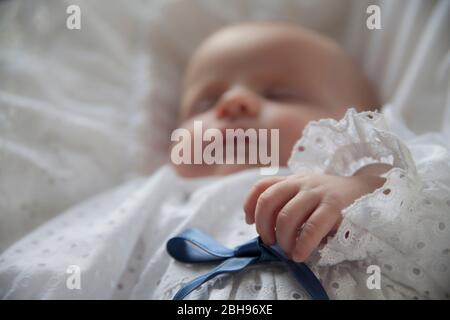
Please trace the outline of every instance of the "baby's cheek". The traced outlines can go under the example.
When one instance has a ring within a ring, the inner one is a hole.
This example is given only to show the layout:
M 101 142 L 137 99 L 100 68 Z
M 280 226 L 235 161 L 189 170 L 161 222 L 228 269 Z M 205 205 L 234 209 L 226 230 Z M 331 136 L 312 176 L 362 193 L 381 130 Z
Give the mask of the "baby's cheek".
M 270 119 L 270 123 L 267 124 L 268 127 L 272 129 L 279 129 L 279 156 L 281 165 L 286 165 L 289 158 L 291 154 L 292 149 L 294 145 L 301 136 L 304 127 L 306 122 L 302 113 L 297 110 L 281 110 L 281 108 L 275 112 Z

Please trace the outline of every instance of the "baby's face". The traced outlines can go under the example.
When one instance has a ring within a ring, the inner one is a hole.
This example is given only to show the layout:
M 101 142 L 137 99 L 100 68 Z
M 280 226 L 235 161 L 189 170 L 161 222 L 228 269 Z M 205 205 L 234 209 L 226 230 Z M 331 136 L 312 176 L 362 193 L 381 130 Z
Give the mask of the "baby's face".
M 184 88 L 181 103 L 182 128 L 188 129 L 193 137 L 194 121 L 202 121 L 203 131 L 210 128 L 225 129 L 279 129 L 279 157 L 280 165 L 286 165 L 294 144 L 300 137 L 303 129 L 309 121 L 324 118 L 341 118 L 349 107 L 354 107 L 360 110 L 372 109 L 378 105 L 367 81 L 344 53 L 331 41 L 317 34 L 292 26 L 272 23 L 270 24 L 252 24 L 229 27 L 216 33 L 204 42 L 194 55 L 189 63 L 184 81 Z M 177 171 L 183 176 L 224 175 L 256 165 L 232 165 L 228 164 L 216 165 L 185 165 L 176 166 Z

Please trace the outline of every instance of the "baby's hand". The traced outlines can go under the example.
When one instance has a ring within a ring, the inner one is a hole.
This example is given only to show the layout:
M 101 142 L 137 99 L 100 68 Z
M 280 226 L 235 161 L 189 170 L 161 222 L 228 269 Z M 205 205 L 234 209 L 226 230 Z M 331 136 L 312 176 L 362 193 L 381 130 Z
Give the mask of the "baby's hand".
M 247 224 L 256 223 L 256 230 L 265 244 L 272 245 L 276 242 L 290 258 L 298 262 L 306 260 L 312 252 L 329 233 L 337 229 L 342 219 L 341 210 L 347 207 L 355 200 L 365 194 L 370 193 L 384 184 L 385 179 L 373 174 L 386 171 L 390 166 L 382 166 L 377 169 L 359 173 L 348 177 L 309 173 L 297 174 L 285 177 L 270 177 L 262 180 L 255 184 L 245 201 L 244 208 Z

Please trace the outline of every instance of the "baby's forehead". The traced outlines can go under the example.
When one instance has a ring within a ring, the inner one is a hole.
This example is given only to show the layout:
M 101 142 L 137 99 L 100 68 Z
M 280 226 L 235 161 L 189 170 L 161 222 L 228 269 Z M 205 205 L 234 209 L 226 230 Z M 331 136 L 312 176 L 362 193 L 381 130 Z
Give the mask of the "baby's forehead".
M 207 38 L 200 47 L 202 49 L 209 47 L 226 47 L 236 45 L 250 45 L 258 43 L 262 45 L 271 45 L 279 43 L 288 42 L 294 44 L 298 42 L 302 42 L 306 44 L 308 42 L 313 42 L 322 36 L 310 30 L 301 27 L 283 23 L 248 23 L 229 26 L 218 30 Z
M 252 24 L 228 27 L 215 33 L 206 40 L 194 54 L 188 65 L 186 76 L 187 83 L 204 75 L 210 75 L 216 71 L 226 74 L 234 71 L 247 70 L 252 67 L 258 68 L 292 68 L 294 64 L 309 63 L 305 57 L 314 56 L 316 52 L 326 49 L 328 43 L 315 34 L 297 27 L 273 24 Z
M 223 57 L 224 53 L 237 52 L 242 54 L 250 52 L 255 55 L 260 51 L 291 51 L 296 50 L 300 47 L 319 45 L 318 39 L 308 32 L 300 28 L 290 26 L 266 24 L 253 24 L 249 25 L 241 25 L 228 27 L 218 31 L 205 40 L 199 47 L 190 61 L 193 62 L 210 57 L 218 56 Z

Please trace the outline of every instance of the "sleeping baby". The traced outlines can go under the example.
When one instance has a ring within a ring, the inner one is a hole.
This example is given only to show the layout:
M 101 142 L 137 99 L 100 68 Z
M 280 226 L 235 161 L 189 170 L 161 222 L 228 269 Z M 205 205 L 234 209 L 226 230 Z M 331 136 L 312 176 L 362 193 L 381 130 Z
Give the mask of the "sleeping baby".
M 341 119 L 350 105 L 359 111 L 376 109 L 378 102 L 367 80 L 338 46 L 330 40 L 311 31 L 283 24 L 268 23 L 232 26 L 218 32 L 212 36 L 197 50 L 188 66 L 181 106 L 182 127 L 189 130 L 194 138 L 193 121 L 201 121 L 204 129 L 280 129 L 279 150 L 280 165 L 286 165 L 292 149 L 308 122 L 325 118 Z M 342 210 L 358 198 L 382 186 L 385 180 L 380 175 L 392 167 L 385 164 L 372 164 L 361 168 L 351 176 L 343 176 L 305 172 L 283 177 L 276 176 L 261 180 L 252 188 L 244 205 L 247 223 L 256 223 L 256 229 L 264 242 L 270 245 L 277 242 L 290 257 L 297 261 L 304 261 L 325 236 L 339 226 Z M 248 165 L 223 164 L 215 165 L 180 164 L 175 167 L 181 176 L 223 175 L 245 169 Z
M 215 264 L 188 264 L 171 259 L 166 250 L 166 241 L 188 228 L 197 228 L 206 232 L 223 245 L 232 248 L 258 236 L 265 245 L 277 244 L 288 258 L 309 266 L 331 299 L 424 299 L 449 298 L 450 288 L 450 154 L 441 141 L 433 136 L 416 136 L 408 130 L 396 108 L 387 104 L 380 113 L 376 111 L 380 104 L 368 81 L 347 55 L 330 39 L 302 27 L 281 23 L 249 23 L 226 27 L 211 35 L 195 52 L 187 65 L 180 105 L 180 126 L 195 137 L 195 124 L 201 122 L 203 130 L 216 129 L 221 132 L 231 129 L 279 130 L 277 145 L 280 168 L 276 176 L 261 176 L 260 167 L 267 163 L 174 163 L 164 166 L 150 177 L 137 179 L 91 199 L 58 216 L 12 246 L 0 256 L 0 298 L 170 299 L 191 280 L 211 270 Z M 219 276 L 206 282 L 188 295 L 185 299 L 309 299 L 308 295 L 281 263 L 268 263 L 251 266 L 236 274 Z M 244 143 L 247 161 L 251 144 L 247 139 L 238 141 L 225 137 L 223 145 Z M 193 144 L 185 139 L 181 144 Z
M 343 51 L 332 41 L 316 33 L 292 25 L 272 23 L 254 23 L 228 27 L 213 34 L 199 47 L 189 62 L 186 72 L 180 110 L 181 126 L 194 136 L 194 123 L 200 121 L 204 130 L 215 128 L 223 132 L 227 129 L 279 129 L 279 158 L 281 166 L 289 165 L 292 170 L 284 175 L 263 178 L 243 193 L 247 194 L 243 204 L 246 223 L 255 225 L 256 231 L 266 245 L 278 244 L 287 256 L 297 262 L 314 261 L 313 253 L 322 245 L 319 261 L 315 266 L 336 265 L 330 269 L 315 270 L 331 289 L 333 298 L 363 298 L 374 297 L 405 298 L 439 296 L 448 293 L 450 277 L 447 272 L 440 278 L 426 268 L 434 259 L 427 261 L 418 248 L 423 249 L 427 232 L 420 214 L 415 217 L 400 216 L 399 208 L 403 206 L 409 211 L 418 210 L 413 188 L 411 182 L 395 181 L 417 179 L 410 153 L 402 146 L 397 145 L 397 137 L 387 132 L 381 114 L 363 111 L 375 111 L 379 103 L 368 81 Z M 185 177 L 214 176 L 228 175 L 255 166 L 248 164 L 176 164 L 175 168 L 178 174 Z M 249 297 L 249 293 L 234 292 L 236 284 L 223 288 L 221 293 L 214 292 L 214 283 L 196 297 L 208 298 L 215 297 L 226 298 Z M 400 276 L 383 280 L 383 288 L 372 291 L 368 280 L 373 270 L 394 273 Z M 441 269 L 447 270 L 449 258 L 441 253 L 447 250 L 449 236 L 434 240 L 442 250 L 435 258 L 441 258 Z M 268 298 L 280 297 L 287 298 L 306 296 L 304 292 L 290 295 L 275 288 L 265 295 L 257 291 L 257 297 Z M 411 274 L 411 279 L 399 281 L 405 285 L 399 290 L 397 280 Z M 239 288 L 253 286 L 242 279 Z M 353 221 L 350 217 L 341 225 L 344 211 L 346 217 L 355 216 Z M 400 264 L 398 254 L 405 254 L 405 261 Z M 401 198 L 401 191 L 410 193 L 406 198 Z M 439 212 L 435 212 L 426 218 L 432 220 Z M 416 293 L 415 288 L 429 288 Z M 415 245 L 417 253 L 409 255 Z M 237 143 L 226 139 L 224 143 Z

